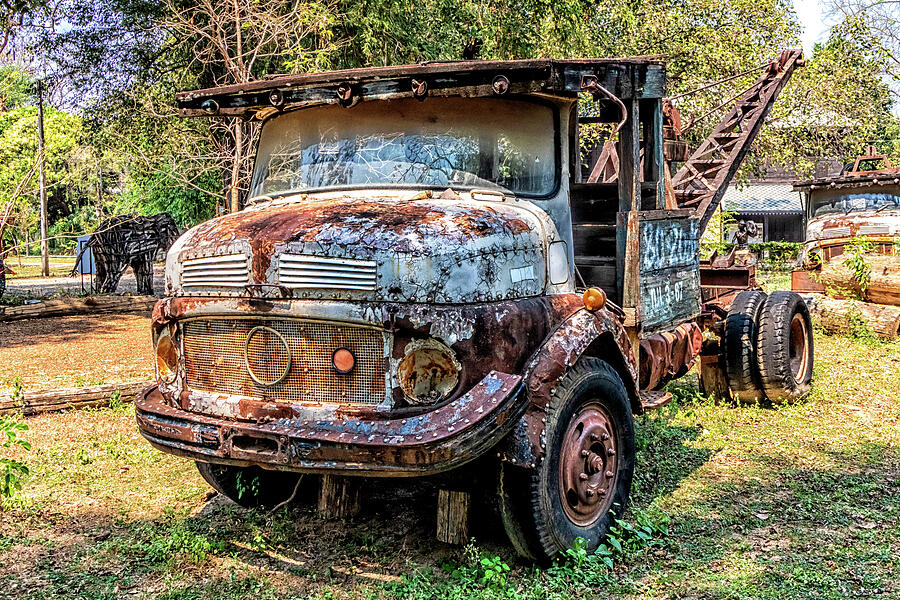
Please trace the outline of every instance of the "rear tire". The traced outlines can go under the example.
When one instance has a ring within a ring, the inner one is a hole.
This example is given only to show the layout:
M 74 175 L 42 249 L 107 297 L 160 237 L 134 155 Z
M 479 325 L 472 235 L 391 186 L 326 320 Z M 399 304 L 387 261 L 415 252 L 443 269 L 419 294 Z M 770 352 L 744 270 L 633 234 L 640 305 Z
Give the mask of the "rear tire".
M 742 401 L 755 401 L 764 398 L 757 362 L 757 341 L 759 317 L 767 298 L 766 293 L 759 291 L 744 291 L 737 295 L 729 310 L 725 321 L 724 350 L 728 383 L 733 396 Z
M 587 552 L 591 552 L 598 547 L 616 518 L 622 515 L 626 507 L 631 486 L 635 455 L 633 418 L 627 393 L 620 377 L 607 362 L 586 357 L 579 360 L 562 378 L 548 408 L 544 436 L 546 453 L 535 468 L 528 470 L 505 466 L 501 474 L 500 494 L 507 532 L 516 550 L 526 558 L 546 560 L 573 546 L 578 537 L 585 540 Z
M 247 508 L 262 507 L 271 508 L 289 499 L 293 493 L 302 475 L 295 473 L 267 470 L 257 467 L 239 467 L 201 462 L 197 461 L 196 466 L 202 477 L 217 491 L 236 503 Z
M 764 305 L 760 318 L 757 360 L 762 388 L 770 401 L 775 402 L 801 398 L 809 392 L 812 377 L 814 352 L 810 314 L 805 302 L 796 292 L 778 291 L 771 294 Z

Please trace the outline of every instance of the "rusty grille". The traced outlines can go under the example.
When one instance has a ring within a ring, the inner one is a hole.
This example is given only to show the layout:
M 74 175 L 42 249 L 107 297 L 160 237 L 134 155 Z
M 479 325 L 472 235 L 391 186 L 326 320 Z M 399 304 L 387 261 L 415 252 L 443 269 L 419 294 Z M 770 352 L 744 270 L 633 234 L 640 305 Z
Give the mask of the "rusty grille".
M 194 390 L 276 400 L 339 404 L 382 404 L 385 398 L 385 373 L 384 338 L 380 330 L 337 323 L 279 319 L 211 319 L 186 321 L 183 326 L 183 337 L 187 388 Z M 247 343 L 248 335 L 257 327 L 271 328 L 282 335 L 290 351 L 290 362 L 287 374 L 278 382 L 265 387 L 252 379 L 247 366 L 264 366 L 267 360 L 276 363 L 283 361 L 283 349 L 271 348 L 271 353 L 254 339 Z M 332 353 L 339 347 L 349 348 L 357 358 L 355 368 L 348 374 L 338 374 L 332 366 Z

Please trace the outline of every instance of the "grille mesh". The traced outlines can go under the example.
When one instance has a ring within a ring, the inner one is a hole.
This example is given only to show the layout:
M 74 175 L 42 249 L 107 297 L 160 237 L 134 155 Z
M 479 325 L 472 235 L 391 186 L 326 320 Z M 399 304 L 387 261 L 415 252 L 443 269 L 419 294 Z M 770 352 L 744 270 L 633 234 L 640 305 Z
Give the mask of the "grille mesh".
M 385 367 L 383 334 L 379 330 L 342 324 L 280 319 L 211 319 L 186 321 L 183 326 L 183 337 L 187 387 L 193 390 L 255 397 L 281 401 L 298 401 L 337 404 L 382 404 L 385 398 Z M 285 378 L 272 386 L 259 385 L 250 377 L 245 361 L 245 347 L 249 350 L 248 362 L 252 365 L 263 365 L 268 360 L 275 362 L 283 359 L 276 348 L 268 349 L 254 339 L 247 345 L 248 334 L 256 326 L 269 327 L 281 333 L 290 348 L 291 356 L 290 370 Z M 337 347 L 349 348 L 356 356 L 356 368 L 347 375 L 337 374 L 332 365 L 332 354 Z

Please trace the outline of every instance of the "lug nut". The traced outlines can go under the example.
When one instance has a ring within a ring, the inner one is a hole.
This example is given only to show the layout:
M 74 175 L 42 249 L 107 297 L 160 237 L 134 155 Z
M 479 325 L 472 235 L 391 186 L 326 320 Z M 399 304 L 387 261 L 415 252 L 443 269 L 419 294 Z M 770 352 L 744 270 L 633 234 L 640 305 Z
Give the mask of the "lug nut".
M 615 454 L 615 450 L 611 448 L 610 447 L 607 451 L 608 456 L 614 456 Z
M 604 432 L 601 436 L 601 439 L 604 441 L 608 440 L 610 435 Z
M 589 453 L 587 450 L 581 450 L 580 456 L 585 458 L 588 457 Z
M 579 479 L 583 481 L 587 480 L 588 479 L 588 475 L 585 473 L 580 473 L 579 475 Z
M 606 471 L 605 476 L 608 478 L 612 478 L 614 475 L 615 474 L 611 471 Z

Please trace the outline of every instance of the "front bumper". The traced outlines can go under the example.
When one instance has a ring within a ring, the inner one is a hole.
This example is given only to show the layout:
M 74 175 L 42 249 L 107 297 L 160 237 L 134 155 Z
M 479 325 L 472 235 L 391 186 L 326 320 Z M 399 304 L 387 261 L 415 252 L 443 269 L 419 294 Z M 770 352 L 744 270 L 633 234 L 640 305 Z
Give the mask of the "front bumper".
M 156 385 L 144 390 L 136 399 L 136 417 L 141 434 L 157 449 L 196 460 L 241 466 L 257 465 L 268 469 L 396 477 L 429 475 L 453 469 L 484 454 L 507 434 L 519 419 L 527 404 L 520 376 L 492 371 L 467 393 L 433 411 L 406 418 L 342 416 L 337 411 L 332 418 L 292 418 L 252 422 L 220 418 L 175 408 L 167 404 Z

